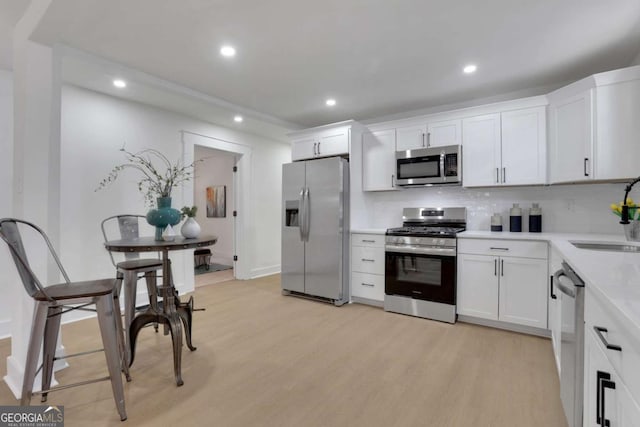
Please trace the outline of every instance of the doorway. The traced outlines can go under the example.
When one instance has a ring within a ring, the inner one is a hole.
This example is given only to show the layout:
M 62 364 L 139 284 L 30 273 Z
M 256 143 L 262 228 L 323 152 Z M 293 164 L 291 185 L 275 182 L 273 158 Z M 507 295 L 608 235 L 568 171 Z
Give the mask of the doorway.
M 224 190 L 230 191 L 230 195 L 226 194 L 226 219 L 231 219 L 231 232 L 232 238 L 227 237 L 226 247 L 233 247 L 233 252 L 217 251 L 218 244 L 211 246 L 211 263 L 228 263 L 231 256 L 232 268 L 232 277 L 241 280 L 248 278 L 248 268 L 250 264 L 248 259 L 249 251 L 244 239 L 244 233 L 246 213 L 249 209 L 251 197 L 250 190 L 252 148 L 249 146 L 187 131 L 181 131 L 183 146 L 183 159 L 185 164 L 189 164 L 197 160 L 196 152 L 202 157 L 225 157 L 233 160 L 228 163 L 231 167 L 232 184 Z M 197 198 L 206 199 L 206 188 L 196 197 L 196 184 L 195 179 L 188 182 L 183 188 L 183 199 L 186 206 L 197 206 Z M 196 283 L 194 256 L 185 251 L 185 259 L 183 264 L 185 268 L 184 275 L 187 287 L 193 289 Z M 206 224 L 208 220 L 215 222 L 225 217 L 207 217 L 206 204 L 198 211 L 198 220 Z M 209 186 L 219 186 L 225 184 L 218 184 L 212 180 L 205 184 Z M 237 167 L 233 172 L 233 165 Z
M 194 191 L 193 198 L 198 214 L 198 220 L 203 234 L 211 234 L 218 237 L 216 244 L 210 248 L 203 248 L 194 252 L 194 265 L 195 287 L 227 281 L 235 278 L 233 269 L 235 250 L 234 232 L 235 228 L 235 218 L 233 214 L 235 207 L 234 169 L 239 158 L 236 154 L 195 144 L 194 151 Z

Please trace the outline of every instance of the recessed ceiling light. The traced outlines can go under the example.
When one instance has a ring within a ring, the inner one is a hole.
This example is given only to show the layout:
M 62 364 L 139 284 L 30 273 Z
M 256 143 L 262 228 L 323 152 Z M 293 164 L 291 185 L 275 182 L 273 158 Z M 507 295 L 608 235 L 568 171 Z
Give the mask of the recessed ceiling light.
M 117 79 L 113 80 L 113 85 L 118 88 L 125 88 L 127 85 L 125 81 L 121 79 Z
M 336 104 L 336 100 L 334 99 L 327 99 L 326 101 L 326 105 L 329 106 L 335 106 Z
M 238 123 L 244 122 L 243 121 L 243 117 L 239 115 L 237 115 L 234 117 L 234 121 Z
M 473 73 L 477 70 L 477 66 L 474 64 L 468 64 L 470 65 L 466 65 L 463 69 L 464 73 L 469 74 Z
M 231 57 L 235 56 L 236 52 L 235 48 L 231 46 L 227 45 L 224 46 L 220 48 L 220 54 L 226 57 Z

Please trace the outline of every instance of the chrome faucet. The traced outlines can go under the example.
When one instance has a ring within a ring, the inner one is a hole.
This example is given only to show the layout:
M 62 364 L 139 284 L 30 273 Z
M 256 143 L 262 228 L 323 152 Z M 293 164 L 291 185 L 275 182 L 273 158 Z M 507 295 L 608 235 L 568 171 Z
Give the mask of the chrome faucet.
M 629 206 L 627 205 L 627 201 L 628 195 L 632 188 L 636 183 L 640 182 L 640 176 L 627 185 L 625 189 L 625 193 L 623 201 L 621 215 L 621 219 L 620 224 L 629 224 Z

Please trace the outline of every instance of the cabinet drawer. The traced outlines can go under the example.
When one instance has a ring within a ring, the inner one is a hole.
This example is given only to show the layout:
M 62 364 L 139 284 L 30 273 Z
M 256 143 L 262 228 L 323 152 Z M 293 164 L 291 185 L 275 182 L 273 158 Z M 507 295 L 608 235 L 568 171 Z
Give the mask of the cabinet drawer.
M 384 248 L 385 242 L 385 236 L 383 235 L 359 234 L 355 233 L 352 236 L 352 246 L 367 246 Z
M 499 256 L 510 256 L 528 258 L 547 259 L 548 246 L 546 242 L 519 241 L 507 240 L 485 239 L 466 239 L 462 238 L 458 240 L 458 253 Z
M 384 248 L 374 247 L 370 247 L 352 246 L 352 271 L 375 274 L 382 275 L 385 273 L 385 255 Z
M 352 272 L 351 281 L 351 292 L 352 296 L 379 301 L 384 301 L 384 283 L 385 279 L 383 275 L 379 275 L 355 272 Z
M 640 401 L 640 364 L 640 342 L 627 327 L 622 315 L 603 301 L 597 290 L 590 289 L 587 284 L 585 300 L 585 336 L 587 332 L 594 333 L 598 345 L 616 371 L 626 384 L 634 398 Z M 605 341 L 612 346 L 618 346 L 621 350 L 613 348 L 606 348 Z M 600 330 L 600 335 L 595 331 L 596 327 Z

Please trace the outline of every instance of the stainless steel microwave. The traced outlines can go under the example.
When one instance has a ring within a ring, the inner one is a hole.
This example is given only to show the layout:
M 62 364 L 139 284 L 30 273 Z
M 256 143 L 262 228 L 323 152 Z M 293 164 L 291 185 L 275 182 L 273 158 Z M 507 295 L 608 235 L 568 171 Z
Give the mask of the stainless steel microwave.
M 451 185 L 461 185 L 462 181 L 462 145 L 451 145 L 449 146 L 423 148 L 411 150 L 396 151 L 396 184 L 399 186 L 411 186 L 440 185 L 444 184 Z

